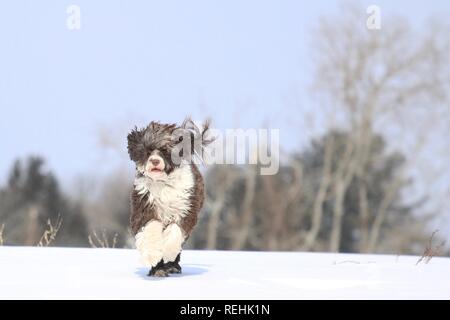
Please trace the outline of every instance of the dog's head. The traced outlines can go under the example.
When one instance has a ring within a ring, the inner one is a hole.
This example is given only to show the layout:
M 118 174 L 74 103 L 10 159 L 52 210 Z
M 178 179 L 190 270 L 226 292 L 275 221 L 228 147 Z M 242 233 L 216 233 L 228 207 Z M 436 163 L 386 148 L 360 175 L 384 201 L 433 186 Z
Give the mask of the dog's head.
M 179 127 L 175 124 L 162 124 L 158 122 L 152 122 L 145 128 L 140 129 L 136 128 L 128 135 L 128 152 L 132 161 L 136 163 L 136 168 L 140 174 L 151 178 L 158 179 L 170 174 L 174 169 L 187 161 L 192 161 L 194 156 L 202 157 L 204 147 L 213 141 L 213 139 L 207 139 L 206 135 L 209 128 L 209 122 L 206 121 L 201 131 L 188 117 Z

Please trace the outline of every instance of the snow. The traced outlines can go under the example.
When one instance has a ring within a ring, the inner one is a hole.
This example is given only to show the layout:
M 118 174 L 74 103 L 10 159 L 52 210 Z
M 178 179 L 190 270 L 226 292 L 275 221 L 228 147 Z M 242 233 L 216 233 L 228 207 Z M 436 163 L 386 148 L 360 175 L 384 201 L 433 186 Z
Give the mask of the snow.
M 181 263 L 184 274 L 163 278 L 151 278 L 146 276 L 148 270 L 140 265 L 137 251 L 126 249 L 99 249 L 12 247 L 0 247 L 0 299 L 238 299 L 450 299 L 450 258 L 434 258 L 427 264 L 415 265 L 419 257 L 403 256 L 285 252 L 199 251 L 183 250 Z

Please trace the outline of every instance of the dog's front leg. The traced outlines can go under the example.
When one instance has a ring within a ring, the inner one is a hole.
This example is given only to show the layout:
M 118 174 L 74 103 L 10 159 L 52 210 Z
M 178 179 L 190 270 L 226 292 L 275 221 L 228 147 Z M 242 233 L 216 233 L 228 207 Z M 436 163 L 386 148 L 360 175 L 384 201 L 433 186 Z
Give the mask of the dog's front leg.
M 161 260 L 163 256 L 163 225 L 160 221 L 156 220 L 150 220 L 140 232 L 136 234 L 136 246 L 141 256 L 141 260 L 143 264 L 147 267 L 155 267 Z
M 178 255 L 181 251 L 184 240 L 183 232 L 177 223 L 172 223 L 166 227 L 166 228 L 163 232 L 163 259 L 164 263 L 172 262 L 175 261 Z

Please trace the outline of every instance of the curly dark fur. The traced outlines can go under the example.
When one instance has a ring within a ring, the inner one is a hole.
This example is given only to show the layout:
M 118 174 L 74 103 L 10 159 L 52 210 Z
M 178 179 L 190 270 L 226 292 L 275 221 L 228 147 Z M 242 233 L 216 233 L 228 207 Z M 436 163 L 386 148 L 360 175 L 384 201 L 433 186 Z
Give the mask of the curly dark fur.
M 190 198 L 190 207 L 189 212 L 181 221 L 180 227 L 188 238 L 197 222 L 198 214 L 203 205 L 205 196 L 204 183 L 202 176 L 195 164 L 190 164 L 195 181 L 194 182 L 194 186 Z M 156 212 L 154 207 L 148 204 L 148 195 L 143 196 L 139 195 L 137 191 L 133 190 L 131 194 L 131 209 L 130 222 L 132 233 L 135 236 L 144 225 L 151 220 L 160 220 Z
M 192 163 L 192 171 L 194 175 L 195 182 L 194 183 L 194 189 L 191 195 L 190 200 L 190 204 L 191 206 L 189 210 L 189 214 L 183 219 L 181 223 L 181 228 L 186 234 L 188 238 L 197 222 L 197 218 L 199 210 L 202 208 L 205 196 L 204 186 L 204 182 L 202 177 L 196 165 Z

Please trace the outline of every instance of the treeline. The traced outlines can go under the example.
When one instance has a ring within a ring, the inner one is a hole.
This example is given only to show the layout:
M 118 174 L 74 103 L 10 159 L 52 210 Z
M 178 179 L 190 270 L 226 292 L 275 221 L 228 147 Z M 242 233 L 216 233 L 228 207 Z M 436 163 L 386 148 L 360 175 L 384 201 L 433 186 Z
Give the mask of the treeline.
M 57 232 L 56 245 L 83 246 L 88 244 L 88 224 L 83 209 L 83 204 L 75 202 L 62 192 L 57 178 L 50 170 L 46 170 L 44 160 L 40 157 L 32 156 L 27 159 L 15 161 L 9 174 L 7 185 L 0 187 L 0 225 L 3 225 L 3 243 L 17 245 L 38 245 L 49 226 L 56 227 L 61 221 L 61 226 Z
M 314 141 L 303 152 L 290 154 L 282 165 L 278 174 L 273 176 L 260 176 L 257 166 L 217 166 L 209 169 L 206 176 L 208 200 L 200 224 L 200 230 L 194 234 L 190 244 L 195 248 L 253 250 L 364 252 L 407 253 L 419 253 L 429 235 L 426 222 L 433 216 L 420 210 L 426 199 L 407 199 L 402 196 L 403 191 L 413 182 L 405 176 L 402 168 L 406 158 L 399 152 L 387 152 L 384 139 L 380 136 L 374 137 L 364 167 L 355 169 L 355 174 L 349 175 L 351 168 L 358 165 L 345 158 L 346 144 L 353 138 L 348 133 L 334 130 Z M 339 194 L 344 187 L 342 199 Z
M 420 210 L 426 198 L 418 200 L 403 198 L 403 190 L 414 182 L 404 175 L 402 168 L 406 157 L 398 152 L 387 152 L 385 140 L 379 135 L 373 137 L 366 164 L 346 182 L 342 180 L 343 160 L 347 142 L 352 136 L 345 132 L 334 130 L 314 141 L 302 152 L 289 154 L 282 162 L 279 173 L 272 176 L 261 176 L 257 165 L 236 166 L 230 165 L 217 165 L 205 169 L 205 176 L 207 199 L 196 230 L 187 243 L 188 248 L 205 249 L 366 252 L 375 252 L 401 254 L 421 254 L 430 234 L 427 223 L 432 216 Z M 126 178 L 115 172 L 101 184 L 99 192 L 93 197 L 83 199 L 78 196 L 64 194 L 55 175 L 45 167 L 43 158 L 32 157 L 22 160 L 17 160 L 11 168 L 7 184 L 0 188 L 0 225 L 4 224 L 3 238 L 6 245 L 37 245 L 48 226 L 48 221 L 56 224 L 60 215 L 61 227 L 51 245 L 61 246 L 133 247 L 133 241 L 128 226 L 129 208 L 129 197 L 133 176 Z M 347 183 L 342 201 L 337 197 L 343 182 Z M 335 238 L 336 228 L 340 228 L 339 237 Z

